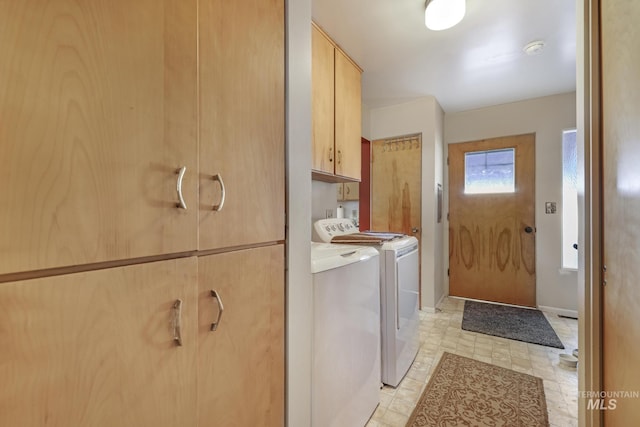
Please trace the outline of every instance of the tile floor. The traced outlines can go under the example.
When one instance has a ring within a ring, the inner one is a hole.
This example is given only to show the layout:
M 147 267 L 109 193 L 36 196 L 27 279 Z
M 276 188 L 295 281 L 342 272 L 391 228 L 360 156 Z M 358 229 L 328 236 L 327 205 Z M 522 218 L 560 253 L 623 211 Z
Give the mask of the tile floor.
M 578 323 L 575 319 L 561 318 L 554 314 L 544 313 L 565 346 L 563 350 L 465 331 L 461 329 L 464 301 L 460 299 L 448 297 L 441 304 L 437 313 L 420 312 L 420 322 L 421 348 L 411 368 L 397 388 L 393 388 L 385 385 L 380 391 L 380 404 L 365 427 L 404 427 L 424 388 L 444 351 L 472 358 L 543 378 L 550 425 L 554 427 L 577 426 L 577 396 L 578 386 L 577 371 L 565 369 L 558 366 L 558 354 L 563 352 L 570 353 L 577 347 Z

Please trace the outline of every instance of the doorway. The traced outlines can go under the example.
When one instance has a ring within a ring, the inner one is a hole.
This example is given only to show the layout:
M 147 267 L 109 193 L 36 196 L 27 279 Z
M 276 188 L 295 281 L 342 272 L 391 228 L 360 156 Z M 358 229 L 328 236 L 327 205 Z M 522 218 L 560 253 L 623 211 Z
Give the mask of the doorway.
M 536 307 L 535 242 L 535 134 L 525 134 L 448 145 L 449 181 L 449 267 L 450 295 L 481 300 Z
M 422 148 L 420 134 L 407 137 L 373 141 L 371 159 L 371 228 L 375 231 L 388 231 L 402 233 L 415 236 L 420 241 L 421 219 L 421 156 Z
M 421 179 L 422 169 L 422 148 L 421 135 L 412 135 L 404 137 L 376 140 L 371 143 L 371 230 L 376 231 L 387 231 L 400 233 L 417 237 L 421 249 L 421 225 L 422 183 Z M 421 286 L 419 286 L 419 301 L 421 301 Z

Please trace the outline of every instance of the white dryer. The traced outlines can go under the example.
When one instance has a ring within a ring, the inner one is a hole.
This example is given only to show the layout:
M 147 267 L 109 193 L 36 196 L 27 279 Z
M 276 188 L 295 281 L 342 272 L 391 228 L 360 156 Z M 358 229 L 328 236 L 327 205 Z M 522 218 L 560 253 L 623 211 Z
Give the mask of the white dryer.
M 350 219 L 331 218 L 319 220 L 314 223 L 313 240 L 326 243 L 359 245 L 374 248 L 380 253 L 381 337 L 381 377 L 383 383 L 396 387 L 408 371 L 419 350 L 419 257 L 418 240 L 414 237 L 396 233 L 374 232 L 360 232 Z
M 380 327 L 379 254 L 375 249 L 359 246 L 337 245 L 322 243 L 311 243 L 311 268 L 313 275 L 313 339 L 312 362 L 312 427 L 358 427 L 366 424 L 378 405 L 381 380 Z

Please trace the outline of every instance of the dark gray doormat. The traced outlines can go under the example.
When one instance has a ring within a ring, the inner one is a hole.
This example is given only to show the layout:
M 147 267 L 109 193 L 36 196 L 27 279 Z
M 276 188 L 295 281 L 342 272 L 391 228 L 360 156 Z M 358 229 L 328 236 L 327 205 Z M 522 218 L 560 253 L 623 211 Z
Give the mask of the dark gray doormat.
M 462 329 L 505 338 L 562 349 L 565 348 L 550 324 L 542 312 L 536 309 L 531 309 L 470 301 L 466 300 L 464 307 Z

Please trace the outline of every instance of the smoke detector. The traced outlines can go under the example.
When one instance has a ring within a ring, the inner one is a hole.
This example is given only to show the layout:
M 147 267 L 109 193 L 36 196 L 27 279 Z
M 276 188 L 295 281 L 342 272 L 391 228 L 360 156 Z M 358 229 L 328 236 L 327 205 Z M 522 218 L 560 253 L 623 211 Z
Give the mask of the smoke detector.
M 523 51 L 528 55 L 530 56 L 539 54 L 543 50 L 545 46 L 545 42 L 541 40 L 537 40 L 531 42 L 527 44 L 523 47 Z

